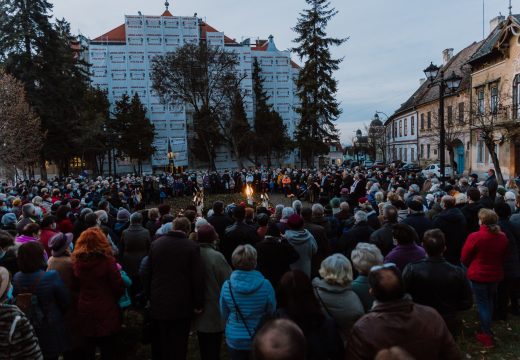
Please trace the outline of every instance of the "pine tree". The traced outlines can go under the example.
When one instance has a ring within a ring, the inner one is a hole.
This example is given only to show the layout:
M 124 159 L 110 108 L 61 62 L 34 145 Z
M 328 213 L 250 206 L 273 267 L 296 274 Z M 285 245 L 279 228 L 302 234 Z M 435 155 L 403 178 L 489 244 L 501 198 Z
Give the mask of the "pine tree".
M 336 10 L 330 7 L 330 0 L 305 0 L 310 7 L 302 12 L 294 29 L 298 35 L 294 42 L 299 45 L 293 49 L 298 55 L 300 59 L 305 61 L 304 66 L 300 71 L 297 80 L 297 95 L 301 103 L 297 110 L 301 118 L 296 133 L 296 140 L 300 148 L 301 155 L 309 165 L 313 162 L 314 156 L 326 150 L 325 141 L 338 139 L 338 131 L 335 126 L 335 122 L 341 114 L 339 103 L 335 98 L 337 92 L 338 82 L 332 75 L 338 68 L 343 59 L 333 59 L 330 52 L 330 47 L 342 45 L 347 39 L 342 39 L 327 37 L 325 30 L 329 21 L 337 14 Z
M 274 153 L 279 157 L 287 152 L 291 146 L 292 142 L 287 132 L 287 129 L 280 114 L 275 111 L 269 103 L 270 98 L 264 88 L 264 82 L 261 76 L 261 67 L 258 62 L 257 58 L 254 58 L 253 65 L 253 88 L 255 116 L 254 125 L 254 144 L 255 162 L 258 162 L 258 156 L 265 156 L 267 162 L 267 166 L 270 167 L 272 158 Z
M 253 134 L 247 118 L 247 116 L 243 102 L 243 97 L 238 88 L 236 88 L 230 100 L 231 106 L 231 114 L 229 126 L 229 135 L 232 148 L 239 168 L 244 168 L 242 159 L 248 157 L 251 151 L 251 147 L 253 139 Z

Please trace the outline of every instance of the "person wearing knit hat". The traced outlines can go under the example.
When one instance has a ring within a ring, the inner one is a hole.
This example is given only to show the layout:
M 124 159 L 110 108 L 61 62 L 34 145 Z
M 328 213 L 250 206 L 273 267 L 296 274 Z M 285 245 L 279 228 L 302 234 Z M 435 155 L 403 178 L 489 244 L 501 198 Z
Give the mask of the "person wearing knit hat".
M 73 239 L 73 235 L 70 233 L 58 233 L 52 237 L 49 241 L 49 247 L 51 251 L 53 257 L 60 257 L 70 249 L 70 245 Z
M 126 222 L 129 221 L 131 215 L 129 211 L 128 210 L 124 208 L 120 208 L 118 212 L 117 213 L 117 221 L 122 221 Z
M 293 270 L 297 269 L 303 271 L 310 279 L 311 273 L 311 260 L 318 250 L 316 241 L 312 234 L 307 230 L 303 228 L 304 224 L 303 218 L 297 214 L 292 214 L 287 220 L 288 230 L 285 231 L 285 237 L 298 253 L 300 258 L 291 265 L 291 269 Z
M 1 221 L 1 229 L 8 231 L 14 235 L 16 235 L 17 231 L 16 230 L 17 219 L 15 214 L 13 213 L 7 213 L 2 216 Z
M 115 224 L 114 225 L 114 231 L 116 235 L 120 238 L 121 238 L 122 234 L 123 231 L 127 229 L 130 225 L 130 218 L 131 214 L 128 210 L 124 208 L 120 208 L 118 212 L 117 213 L 117 219 Z

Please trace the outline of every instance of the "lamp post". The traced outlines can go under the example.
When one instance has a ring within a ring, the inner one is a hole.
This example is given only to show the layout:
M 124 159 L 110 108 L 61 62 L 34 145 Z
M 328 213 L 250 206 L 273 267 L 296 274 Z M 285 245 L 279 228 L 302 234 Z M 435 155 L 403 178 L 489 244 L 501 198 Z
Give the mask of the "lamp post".
M 459 88 L 462 78 L 453 71 L 449 77 L 445 78 L 444 75 L 444 71 L 432 63 L 423 71 L 429 81 L 429 87 L 437 85 L 439 86 L 439 116 L 440 138 L 439 151 L 440 169 L 441 179 L 444 180 L 445 176 L 445 138 L 446 136 L 444 122 L 444 100 L 446 89 L 447 89 L 451 92 L 455 91 Z

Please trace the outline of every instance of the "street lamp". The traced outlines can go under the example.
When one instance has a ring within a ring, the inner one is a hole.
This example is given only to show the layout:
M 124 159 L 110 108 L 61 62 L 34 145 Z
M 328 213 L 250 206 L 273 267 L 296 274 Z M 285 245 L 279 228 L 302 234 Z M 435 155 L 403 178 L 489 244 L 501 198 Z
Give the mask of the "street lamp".
M 440 155 L 439 153 L 441 179 L 444 180 L 445 176 L 445 138 L 446 136 L 444 122 L 444 100 L 446 88 L 451 92 L 456 91 L 459 87 L 463 77 L 457 76 L 453 70 L 449 77 L 445 78 L 444 75 L 444 71 L 432 63 L 423 71 L 430 83 L 429 88 L 435 85 L 439 85 L 439 116 L 440 138 Z M 440 76 L 437 80 L 437 78 L 440 73 Z

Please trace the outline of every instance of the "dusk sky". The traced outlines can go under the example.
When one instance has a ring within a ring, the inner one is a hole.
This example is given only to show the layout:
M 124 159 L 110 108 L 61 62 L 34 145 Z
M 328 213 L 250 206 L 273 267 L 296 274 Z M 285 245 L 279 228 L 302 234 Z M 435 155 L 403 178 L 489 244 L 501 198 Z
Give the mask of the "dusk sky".
M 345 59 L 335 76 L 339 81 L 338 97 L 341 102 L 343 113 L 338 121 L 342 142 L 349 143 L 355 130 L 369 123 L 376 109 L 390 115 L 418 88 L 420 78 L 424 77 L 422 70 L 432 61 L 439 65 L 442 59 L 441 52 L 446 48 L 454 48 L 455 53 L 473 42 L 482 40 L 483 24 L 482 0 L 438 0 L 434 1 L 418 0 L 333 0 L 332 4 L 339 12 L 327 29 L 329 34 L 336 37 L 350 37 L 350 41 L 332 51 L 334 55 Z M 228 36 L 240 40 L 247 38 L 266 38 L 272 34 L 279 49 L 287 49 L 293 46 L 292 39 L 296 37 L 292 29 L 296 23 L 299 12 L 307 5 L 304 0 L 265 0 L 261 1 L 245 0 L 201 0 L 195 1 L 171 0 L 169 9 L 174 15 L 190 16 L 196 13 L 214 27 Z M 80 33 L 89 38 L 94 38 L 123 23 L 125 14 L 135 16 L 139 10 L 145 15 L 160 15 L 164 10 L 164 0 L 50 0 L 54 5 L 54 16 L 70 21 L 73 33 Z M 485 0 L 484 31 L 487 36 L 489 29 L 489 20 L 499 14 L 508 15 L 508 0 Z M 513 13 L 520 13 L 520 2 L 513 0 Z

